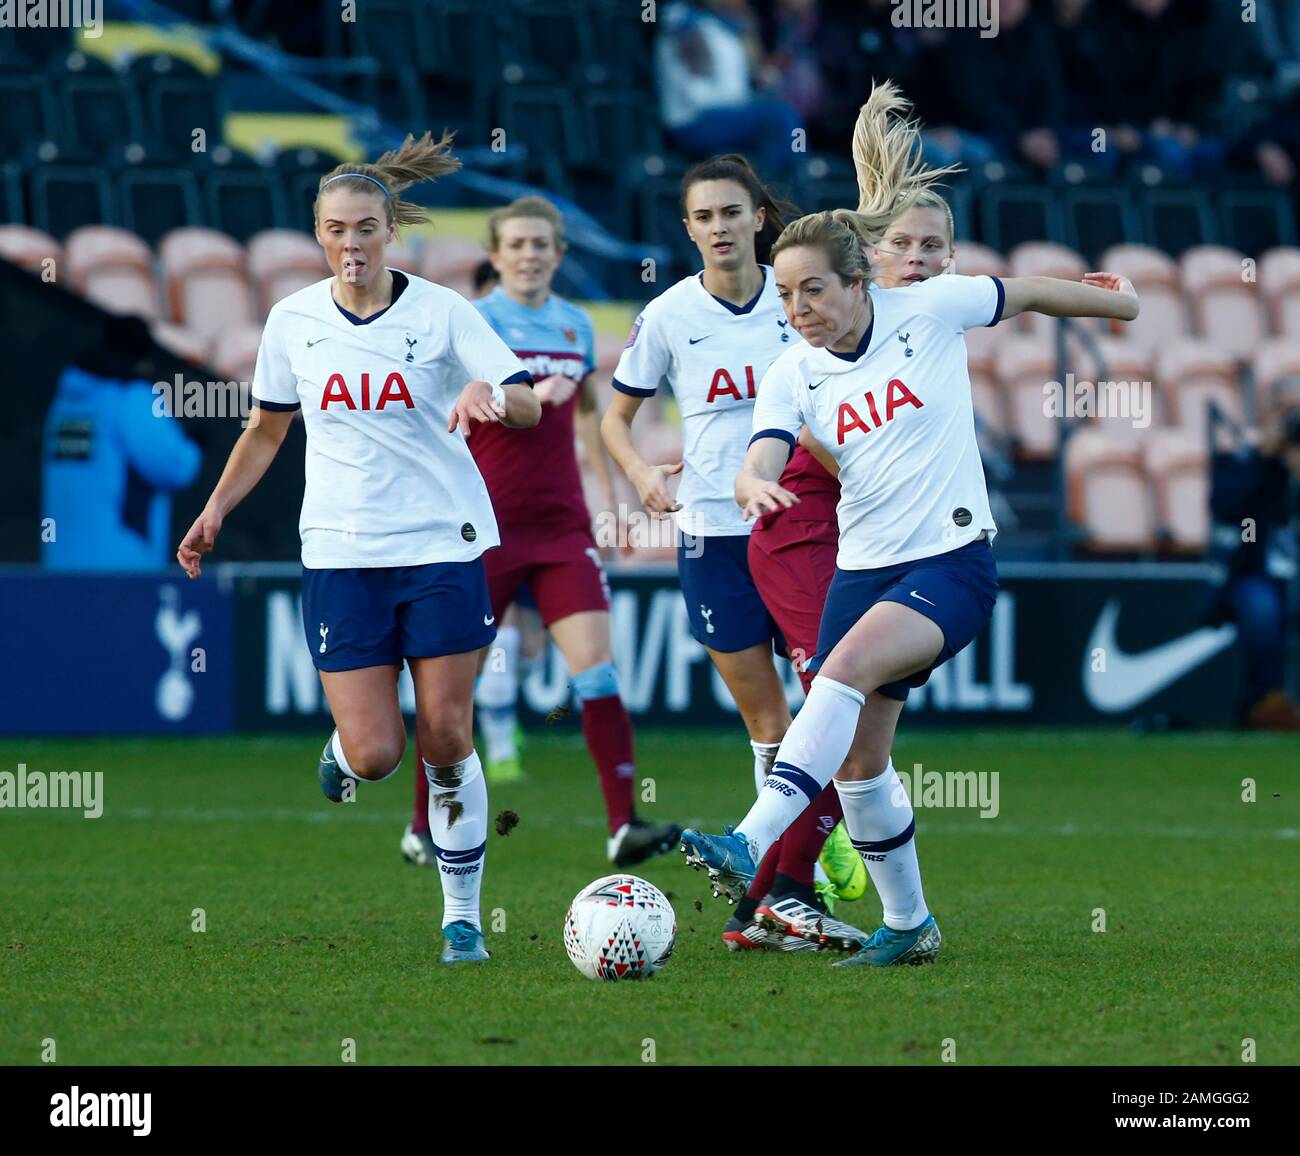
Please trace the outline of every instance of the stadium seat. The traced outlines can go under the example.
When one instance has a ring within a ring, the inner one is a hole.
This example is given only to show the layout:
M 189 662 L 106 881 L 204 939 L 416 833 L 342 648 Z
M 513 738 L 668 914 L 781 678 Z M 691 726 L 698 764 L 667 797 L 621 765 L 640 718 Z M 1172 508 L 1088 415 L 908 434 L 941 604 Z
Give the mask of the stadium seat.
M 985 242 L 996 249 L 1006 252 L 1019 244 L 1042 238 L 1060 239 L 1063 235 L 1062 213 L 1055 191 L 1032 185 L 999 184 L 985 187 L 979 197 L 981 235 Z
M 257 234 L 248 241 L 246 251 L 248 273 L 257 292 L 261 308 L 260 316 L 264 317 L 274 303 L 297 290 L 331 275 L 321 247 L 313 236 L 293 230 L 275 229 Z
M 152 334 L 158 345 L 195 366 L 206 366 L 209 343 L 199 335 L 179 325 L 165 321 L 156 321 L 151 327 Z
M 976 242 L 963 240 L 959 237 L 956 242 L 953 266 L 953 272 L 968 276 L 986 275 L 1007 276 L 1007 262 L 1001 254 L 988 246 Z
M 591 90 L 583 93 L 582 106 L 586 124 L 586 137 L 591 149 L 591 159 L 605 171 L 622 165 L 628 157 L 635 155 L 655 155 L 663 153 L 665 146 L 662 131 L 657 117 L 652 110 L 648 111 L 643 95 L 623 91 Z
M 134 87 L 117 76 L 86 75 L 65 77 L 62 82 L 62 122 L 64 137 L 67 143 L 102 154 L 114 146 L 144 141 L 145 135 L 143 119 Z
M 507 18 L 513 29 L 515 54 L 531 66 L 543 69 L 551 80 L 558 82 L 580 80 L 584 85 L 605 83 L 611 70 L 621 68 L 624 61 L 600 57 L 590 11 L 585 3 L 560 0 L 513 0 Z
M 20 224 L 0 225 L 0 258 L 36 274 L 42 273 L 44 261 L 50 257 L 55 261 L 54 274 L 57 279 L 63 253 L 60 244 L 46 232 Z
M 977 417 L 989 431 L 1000 437 L 1007 437 L 1009 432 L 1002 395 L 995 377 L 992 372 L 973 370 L 970 374 L 973 407 Z
M 1259 424 L 1268 425 L 1282 410 L 1294 409 L 1294 400 L 1300 388 L 1300 335 L 1267 339 L 1255 350 L 1251 362 Z
M 1197 338 L 1183 338 L 1170 341 L 1156 351 L 1156 378 L 1164 403 L 1164 410 L 1169 422 L 1199 437 L 1204 437 L 1207 404 L 1212 401 L 1237 421 L 1244 421 L 1244 405 L 1236 362 L 1232 354 L 1208 341 Z
M 244 242 L 261 231 L 286 226 L 288 219 L 283 187 L 274 172 L 214 169 L 206 174 L 203 183 L 208 225 Z
M 206 339 L 228 327 L 253 322 L 255 313 L 252 293 L 246 278 L 243 248 L 230 237 L 205 227 L 174 230 L 162 240 L 158 249 L 165 281 L 170 319 L 179 322 Z
M 202 207 L 197 183 L 193 173 L 182 169 L 141 168 L 124 170 L 117 178 L 117 192 L 123 226 L 137 233 L 151 244 L 155 244 L 166 234 L 177 228 L 199 225 L 203 218 Z
M 216 334 L 211 341 L 208 353 L 208 362 L 220 376 L 222 380 L 237 381 L 251 385 L 262 334 L 262 325 L 257 322 L 230 326 Z
M 1168 255 L 1150 246 L 1125 244 L 1111 247 L 1099 256 L 1098 269 L 1127 277 L 1133 284 L 1140 297 L 1140 314 L 1133 322 L 1112 322 L 1111 332 L 1122 332 L 1127 339 L 1145 344 L 1153 349 L 1169 339 L 1188 335 L 1190 328 L 1190 319 L 1182 291 L 1179 267 Z
M 1082 547 L 1092 553 L 1143 552 L 1153 550 L 1156 544 L 1156 526 L 1150 487 L 1143 462 L 1141 446 L 1125 441 L 1115 442 L 1099 430 L 1080 428 L 1069 437 L 1064 448 L 1067 512 L 1070 521 L 1082 532 Z
M 1210 528 L 1208 451 L 1203 441 L 1186 430 L 1153 430 L 1142 444 L 1145 466 L 1152 485 L 1158 533 L 1165 549 L 1178 554 L 1202 554 L 1208 544 Z
M 528 156 L 524 166 L 527 175 L 541 179 L 547 189 L 562 190 L 568 186 L 568 166 L 586 164 L 590 155 L 580 113 L 571 91 L 555 86 L 529 85 L 504 88 L 498 103 L 499 123 L 504 127 L 507 140 L 527 144 Z
M 1245 254 L 1222 246 L 1207 245 L 1190 248 L 1182 255 L 1181 266 L 1184 293 L 1191 304 L 1195 332 L 1238 357 L 1246 357 L 1265 336 L 1267 329 L 1256 283 L 1244 280 Z
M 602 412 L 608 407 L 609 396 L 612 390 L 608 388 L 627 341 L 626 337 L 613 334 L 602 333 L 598 331 L 595 338 L 596 348 L 596 371 L 598 407 Z
M 1012 327 L 999 325 L 994 327 L 982 326 L 966 331 L 965 340 L 968 367 L 972 374 L 977 373 L 991 374 L 995 372 L 997 347 L 1005 337 L 1013 333 Z
M 1100 430 L 1114 441 L 1141 441 L 1156 427 L 1162 425 L 1162 400 L 1154 386 L 1153 354 L 1146 345 L 1124 339 L 1102 338 L 1097 343 L 1102 362 L 1099 366 L 1089 365 L 1089 374 L 1095 386 L 1095 415 L 1089 427 Z
M 23 186 L 23 174 L 21 166 L 16 162 L 0 163 L 0 220 L 21 224 L 26 218 L 25 198 Z
M 501 67 L 511 50 L 512 40 L 508 21 L 501 21 L 495 5 L 485 4 L 480 0 L 442 0 L 429 6 L 429 14 L 438 75 L 443 78 L 468 83 L 482 83 L 486 77 L 495 82 L 499 80 Z
M 437 6 L 413 0 L 366 0 L 365 4 L 359 7 L 357 20 L 344 26 L 350 55 L 373 57 L 379 64 L 382 74 L 391 77 L 409 76 L 414 81 L 420 76 L 435 73 L 438 64 L 434 41 L 434 33 L 427 11 Z
M 108 180 L 101 169 L 88 166 L 51 164 L 36 167 L 31 174 L 29 190 L 30 224 L 57 237 L 63 237 L 82 224 L 108 224 L 116 222 L 115 204 Z
M 1267 251 L 1260 257 L 1258 265 L 1258 284 L 1267 306 L 1272 333 L 1277 335 L 1300 334 L 1300 247 L 1279 247 Z
M 996 347 L 995 370 L 1003 401 L 1007 431 L 1014 441 L 1017 455 L 1025 460 L 1040 461 L 1051 459 L 1057 454 L 1063 425 L 1062 418 L 1049 416 L 1046 389 L 1047 383 L 1060 380 L 1055 348 L 1052 342 L 1040 336 L 1009 334 Z
M 1140 198 L 1143 212 L 1143 235 L 1148 243 L 1177 257 L 1193 246 L 1212 244 L 1217 241 L 1217 231 L 1208 196 L 1199 189 L 1178 190 L 1174 189 L 1155 188 L 1143 190 Z
M 1067 188 L 1061 192 L 1065 242 L 1079 252 L 1094 257 L 1117 238 L 1127 241 L 1135 240 L 1140 234 L 1140 216 L 1128 189 L 1122 187 L 1098 187 L 1080 186 Z
M 385 263 L 390 268 L 394 268 L 413 275 L 422 276 L 421 269 L 421 248 L 413 243 L 403 240 L 399 234 L 399 239 L 389 244 L 385 250 Z
M 1066 246 L 1050 242 L 1032 241 L 1019 244 L 1008 253 L 1007 275 L 1012 277 L 1043 276 L 1060 278 L 1077 281 L 1089 270 L 1082 256 Z M 1027 333 L 1047 335 L 1054 333 L 1057 324 L 1056 319 L 1035 313 L 1024 313 L 1011 321 L 1009 327 Z
M 1234 189 L 1222 193 L 1219 198 L 1221 236 L 1225 244 L 1248 253 L 1256 254 L 1280 245 L 1294 245 L 1296 238 L 1293 206 L 1290 194 L 1280 189 Z
M 153 272 L 153 258 L 148 245 L 135 234 L 125 229 L 108 226 L 88 225 L 76 230 L 67 237 L 65 244 L 65 260 L 71 286 L 75 291 L 109 312 L 138 315 L 152 321 L 159 317 L 158 295 Z
M 219 87 L 209 80 L 195 77 L 163 77 L 153 82 L 148 93 L 147 124 L 149 141 L 157 147 L 177 155 L 192 154 L 196 129 L 203 129 L 208 148 L 220 142 L 223 133 L 225 114 Z
M 4 115 L 0 117 L 0 157 L 15 157 L 34 140 L 46 139 L 59 135 L 59 122 L 55 103 L 47 78 L 35 75 L 0 75 L 0 105 L 4 110 Z

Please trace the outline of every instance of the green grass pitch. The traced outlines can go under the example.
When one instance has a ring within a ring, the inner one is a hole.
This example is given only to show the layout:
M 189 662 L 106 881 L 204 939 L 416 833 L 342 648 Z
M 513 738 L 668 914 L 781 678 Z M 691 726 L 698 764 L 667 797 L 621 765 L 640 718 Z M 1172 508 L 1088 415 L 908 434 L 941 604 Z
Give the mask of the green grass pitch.
M 899 769 L 1000 772 L 1000 815 L 981 820 L 973 810 L 918 809 L 919 847 L 928 900 L 946 938 L 937 964 L 918 968 L 831 970 L 827 955 L 729 954 L 718 937 L 728 909 L 674 853 L 637 869 L 671 895 L 679 923 L 677 951 L 662 975 L 644 983 L 590 983 L 564 955 L 560 925 L 570 897 L 607 867 L 596 779 L 572 719 L 529 741 L 529 783 L 491 790 L 492 813 L 512 807 L 522 820 L 508 837 L 489 836 L 484 923 L 500 908 L 506 929 L 489 932 L 490 965 L 442 968 L 435 872 L 404 865 L 396 847 L 410 807 L 411 767 L 344 806 L 325 803 L 314 779 L 321 736 L 197 740 L 3 741 L 0 770 L 104 772 L 104 814 L 97 819 L 53 811 L 0 809 L 0 1064 L 38 1064 L 46 1038 L 63 1064 L 337 1064 L 349 1039 L 358 1064 L 576 1063 L 657 1064 L 940 1064 L 946 1047 L 958 1064 L 1238 1064 L 1250 1038 L 1260 1064 L 1300 1064 L 1297 985 L 1300 746 L 1291 738 L 1206 734 L 1137 738 L 1121 732 L 904 732 L 895 752 Z M 638 736 L 639 776 L 653 778 L 656 798 L 642 813 L 715 828 L 744 814 L 752 788 L 749 750 L 739 725 L 704 731 L 647 731 Z M 837 913 L 868 930 L 878 925 L 879 906 L 873 893 Z M 1257 802 L 1241 801 L 1245 778 L 1256 781 Z M 195 908 L 203 908 L 207 930 L 192 931 Z M 1106 931 L 1093 931 L 1095 908 L 1105 909 Z

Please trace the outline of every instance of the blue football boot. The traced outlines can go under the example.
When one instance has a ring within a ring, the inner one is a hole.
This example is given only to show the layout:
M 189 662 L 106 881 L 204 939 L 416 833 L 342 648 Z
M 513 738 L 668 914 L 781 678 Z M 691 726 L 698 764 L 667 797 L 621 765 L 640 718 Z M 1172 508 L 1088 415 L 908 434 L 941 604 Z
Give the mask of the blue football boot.
M 343 802 L 345 785 L 352 777 L 345 774 L 339 766 L 332 752 L 332 735 L 322 753 L 318 767 L 318 779 L 325 797 L 332 802 Z M 355 792 L 355 779 L 350 791 Z
M 915 929 L 901 931 L 882 926 L 864 940 L 853 955 L 832 965 L 838 967 L 862 965 L 879 966 L 902 965 L 917 965 L 934 961 L 942 944 L 942 938 L 932 913 Z
M 680 849 L 686 856 L 686 862 L 694 869 L 706 868 L 710 879 L 713 897 L 725 896 L 729 903 L 735 904 L 744 896 L 755 874 L 756 868 L 748 841 L 729 824 L 721 835 L 706 835 L 695 829 L 688 829 L 682 833 Z
M 485 947 L 483 933 L 465 920 L 457 920 L 442 928 L 446 943 L 441 959 L 441 963 L 448 964 L 460 962 L 477 962 L 490 960 L 490 956 Z

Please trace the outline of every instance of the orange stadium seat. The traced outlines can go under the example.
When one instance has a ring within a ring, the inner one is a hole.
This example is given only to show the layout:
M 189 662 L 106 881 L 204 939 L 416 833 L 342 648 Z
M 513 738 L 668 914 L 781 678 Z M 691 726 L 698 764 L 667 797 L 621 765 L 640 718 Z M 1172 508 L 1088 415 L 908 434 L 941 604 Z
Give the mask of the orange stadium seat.
M 1273 333 L 1279 335 L 1300 335 L 1300 247 L 1279 247 L 1268 251 L 1259 259 L 1258 272 L 1259 288 L 1265 299 Z
M 385 260 L 388 267 L 398 269 L 409 274 L 421 276 L 420 265 L 420 250 L 418 245 L 400 239 L 389 244 L 385 250 Z
M 1154 348 L 1170 338 L 1187 335 L 1190 331 L 1190 317 L 1182 290 L 1180 271 L 1176 262 L 1166 254 L 1150 246 L 1127 244 L 1114 246 L 1101 255 L 1099 262 L 1100 269 L 1127 277 L 1132 282 L 1140 297 L 1140 315 L 1132 322 L 1110 322 L 1111 331 Z
M 253 322 L 230 327 L 215 336 L 210 344 L 209 362 L 223 380 L 233 380 L 251 384 L 263 328 L 260 323 Z
M 1078 281 L 1089 269 L 1082 256 L 1066 246 L 1049 242 L 1025 242 L 1016 246 L 1008 256 L 1007 275 L 1011 277 L 1044 276 Z M 1023 332 L 1046 335 L 1052 333 L 1057 323 L 1056 319 L 1035 313 L 1024 313 L 1010 323 L 1013 328 Z M 1080 323 L 1090 325 L 1091 321 Z
M 1202 440 L 1186 430 L 1153 430 L 1143 444 L 1144 461 L 1153 489 L 1157 523 L 1165 548 L 1175 553 L 1202 554 L 1209 543 L 1210 524 L 1209 505 L 1209 465 L 1207 448 Z
M 1181 338 L 1163 345 L 1157 352 L 1156 376 L 1169 422 L 1199 436 L 1204 436 L 1207 403 L 1212 400 L 1239 422 L 1245 419 L 1245 407 L 1236 362 L 1229 352 L 1201 338 Z
M 246 276 L 243 248 L 229 236 L 210 229 L 185 227 L 171 231 L 160 241 L 159 250 L 165 279 L 170 317 L 208 339 L 227 328 L 255 320 L 253 295 Z
M 274 303 L 295 291 L 331 275 L 320 246 L 314 238 L 302 232 L 286 229 L 271 229 L 258 233 L 249 239 L 246 251 L 248 272 L 258 292 L 263 318 Z
M 1243 279 L 1245 254 L 1222 246 L 1204 245 L 1191 247 L 1183 254 L 1181 262 L 1184 293 L 1190 302 L 1195 332 L 1239 358 L 1246 357 L 1265 335 L 1267 329 L 1257 284 Z
M 1097 429 L 1079 429 L 1067 440 L 1064 455 L 1068 517 L 1083 533 L 1083 545 L 1086 550 L 1099 553 L 1149 551 L 1155 547 L 1155 521 L 1150 489 L 1139 446 L 1128 442 L 1116 442 Z
M 48 258 L 55 259 L 54 276 L 57 281 L 64 248 L 52 237 L 43 231 L 21 224 L 0 224 L 0 258 L 31 272 L 41 273 L 44 261 Z
M 97 225 L 85 225 L 73 231 L 65 240 L 65 262 L 72 288 L 97 305 L 114 313 L 139 315 L 151 321 L 159 317 L 158 295 L 153 270 L 153 256 L 147 244 L 135 234 L 121 228 Z
M 1153 427 L 1161 425 L 1162 404 L 1154 385 L 1154 359 L 1151 351 L 1143 343 L 1115 338 L 1100 338 L 1097 344 L 1104 363 L 1104 377 L 1100 376 L 1103 367 L 1091 367 L 1090 376 L 1095 387 L 1095 416 L 1089 424 L 1117 440 L 1141 440 Z
M 1053 343 L 1044 337 L 1015 334 L 1007 337 L 998 345 L 996 353 L 996 375 L 1002 396 L 1007 431 L 1015 441 L 1018 456 L 1031 460 L 1049 460 L 1057 454 L 1061 432 L 1061 419 L 1049 416 L 1045 386 L 1057 378 L 1057 360 Z
M 156 321 L 151 328 L 153 337 L 157 344 L 184 360 L 198 366 L 207 364 L 208 343 L 199 335 L 181 326 L 165 321 Z
M 972 370 L 970 375 L 973 407 L 978 417 L 989 430 L 1000 437 L 1008 435 L 1008 428 L 1002 395 L 995 377 L 992 373 Z
M 990 247 L 974 242 L 969 242 L 958 239 L 955 244 L 953 271 L 959 274 L 968 276 L 987 275 L 1004 276 L 1007 271 L 1007 262 L 1002 255 Z
M 1004 338 L 1012 332 L 1012 327 L 1000 325 L 995 327 L 981 326 L 966 331 L 964 336 L 967 353 L 967 364 L 972 374 L 978 373 L 987 374 L 994 373 L 997 347 Z

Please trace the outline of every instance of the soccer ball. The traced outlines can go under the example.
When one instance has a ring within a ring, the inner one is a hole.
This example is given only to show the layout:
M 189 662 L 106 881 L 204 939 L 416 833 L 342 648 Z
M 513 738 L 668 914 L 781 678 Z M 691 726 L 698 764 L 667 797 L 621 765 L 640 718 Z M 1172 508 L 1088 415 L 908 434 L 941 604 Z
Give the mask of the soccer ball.
M 617 874 L 599 878 L 579 892 L 570 905 L 564 922 L 564 942 L 567 955 L 581 973 L 591 979 L 614 980 L 647 978 L 658 972 L 668 960 L 675 944 L 676 924 L 675 913 L 665 894 L 640 876 Z

